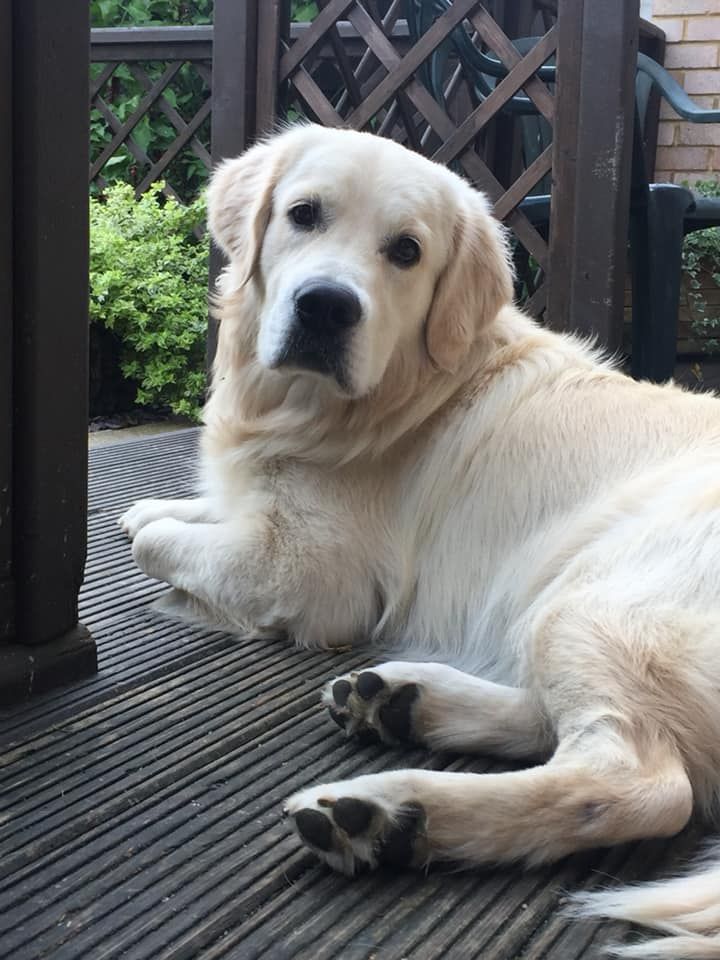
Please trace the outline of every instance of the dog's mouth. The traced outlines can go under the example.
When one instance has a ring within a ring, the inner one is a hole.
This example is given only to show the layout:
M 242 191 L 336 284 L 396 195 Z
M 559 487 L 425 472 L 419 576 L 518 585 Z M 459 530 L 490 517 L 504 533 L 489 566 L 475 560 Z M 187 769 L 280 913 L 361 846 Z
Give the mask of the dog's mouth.
M 347 360 L 349 351 L 347 343 L 341 342 L 344 338 L 318 336 L 309 331 L 294 327 L 291 331 L 273 363 L 273 368 L 282 368 L 293 370 L 308 371 L 329 377 L 334 380 L 343 392 L 351 394 L 351 384 Z

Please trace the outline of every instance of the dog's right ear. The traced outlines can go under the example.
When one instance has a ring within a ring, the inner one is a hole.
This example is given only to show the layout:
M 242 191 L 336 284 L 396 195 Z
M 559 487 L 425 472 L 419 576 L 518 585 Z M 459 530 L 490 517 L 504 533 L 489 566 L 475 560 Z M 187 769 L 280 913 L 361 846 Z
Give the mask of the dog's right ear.
M 272 196 L 280 174 L 278 152 L 270 143 L 263 142 L 253 146 L 241 156 L 221 163 L 213 173 L 207 193 L 208 209 L 208 225 L 212 237 L 231 262 L 237 266 L 242 285 L 246 284 L 257 271 L 265 231 L 272 212 Z
M 428 353 L 435 367 L 450 372 L 455 371 L 482 328 L 490 324 L 504 305 L 511 303 L 513 294 L 512 275 L 506 232 L 492 216 L 485 197 L 468 187 L 465 191 L 465 205 L 456 222 L 453 249 L 446 267 L 439 279 L 426 325 L 425 338 Z

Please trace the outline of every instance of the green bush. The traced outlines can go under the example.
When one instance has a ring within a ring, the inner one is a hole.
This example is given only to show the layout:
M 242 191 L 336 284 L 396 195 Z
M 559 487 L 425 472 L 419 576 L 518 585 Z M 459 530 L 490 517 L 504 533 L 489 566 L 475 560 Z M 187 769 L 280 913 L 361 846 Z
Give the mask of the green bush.
M 108 188 L 103 199 L 90 199 L 91 246 L 90 265 L 90 320 L 115 332 L 122 342 L 121 367 L 124 376 L 138 383 L 137 404 L 169 407 L 175 414 L 198 418 L 205 384 L 205 347 L 207 323 L 208 245 L 206 234 L 199 241 L 193 232 L 204 225 L 205 209 L 203 198 L 185 206 L 165 198 L 158 183 L 137 201 L 132 186 L 120 182 Z
M 720 348 L 720 304 L 709 305 L 703 293 L 702 280 L 703 275 L 710 277 L 720 289 L 720 228 L 714 227 L 692 233 L 685 237 L 683 248 L 683 280 L 693 331 L 701 340 L 704 349 L 710 352 L 717 352 Z M 705 196 L 720 197 L 720 180 L 696 182 L 692 187 L 695 191 Z

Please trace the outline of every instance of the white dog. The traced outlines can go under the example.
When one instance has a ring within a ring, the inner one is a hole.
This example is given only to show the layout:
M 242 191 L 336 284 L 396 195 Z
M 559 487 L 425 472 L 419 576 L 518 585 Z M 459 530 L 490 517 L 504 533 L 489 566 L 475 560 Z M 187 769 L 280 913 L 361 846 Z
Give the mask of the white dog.
M 370 727 L 386 742 L 410 741 L 434 748 L 547 759 L 529 770 L 483 775 L 402 769 L 309 788 L 289 799 L 286 807 L 302 839 L 330 865 L 344 871 L 388 861 L 418 866 L 445 859 L 477 864 L 524 859 L 536 864 L 584 848 L 677 833 L 696 809 L 713 815 L 720 795 L 720 400 L 629 380 L 577 339 L 543 330 L 512 305 L 512 281 L 505 238 L 482 196 L 445 168 L 373 135 L 305 126 L 288 130 L 218 168 L 209 191 L 211 230 L 230 261 L 219 286 L 220 339 L 202 446 L 207 497 L 193 501 L 140 501 L 122 517 L 137 563 L 148 575 L 168 582 L 194 611 L 243 632 L 283 631 L 301 645 L 329 647 L 371 637 L 408 658 L 334 680 L 323 695 L 333 717 L 349 731 Z M 671 937 L 629 949 L 632 956 L 720 957 L 720 866 L 709 864 L 690 877 L 586 898 L 585 913 L 629 918 L 671 933 Z

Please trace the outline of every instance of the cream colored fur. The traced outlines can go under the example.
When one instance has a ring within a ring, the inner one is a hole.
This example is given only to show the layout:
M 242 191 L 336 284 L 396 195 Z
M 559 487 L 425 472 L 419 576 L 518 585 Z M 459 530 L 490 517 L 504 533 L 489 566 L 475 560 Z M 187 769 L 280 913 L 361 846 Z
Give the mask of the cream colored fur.
M 580 341 L 542 329 L 512 306 L 506 242 L 483 197 L 446 169 L 372 135 L 310 127 L 292 128 L 218 168 L 210 189 L 210 226 L 230 261 L 219 287 L 220 339 L 203 440 L 205 499 L 191 502 L 140 501 L 122 520 L 140 568 L 176 588 L 175 596 L 206 617 L 240 631 L 286 633 L 300 645 L 329 647 L 367 639 L 397 651 L 399 659 L 376 668 L 386 695 L 414 683 L 413 736 L 430 746 L 547 758 L 544 765 L 517 772 L 477 775 L 405 769 L 307 789 L 289 800 L 288 812 L 332 810 L 340 797 L 366 800 L 376 812 L 368 829 L 355 837 L 334 827 L 331 851 L 317 850 L 331 865 L 351 872 L 359 859 L 376 863 L 378 843 L 414 803 L 425 812 L 413 862 L 451 858 L 474 864 L 521 859 L 536 863 L 584 848 L 679 832 L 695 809 L 714 818 L 720 796 L 720 400 L 676 388 L 632 382 Z M 720 957 L 720 868 L 711 865 L 690 879 L 585 897 L 582 912 L 637 920 L 670 935 L 626 951 L 629 957 Z M 358 293 L 364 316 L 353 337 L 348 388 L 318 374 L 272 367 L 292 314 L 293 291 L 307 277 L 339 279 Z M 308 196 L 318 198 L 328 215 L 322 229 L 300 234 L 288 219 L 287 208 Z M 423 247 L 418 266 L 400 269 L 384 255 L 387 238 L 410 233 Z M 379 725 L 379 703 L 352 694 L 347 706 L 349 727 Z

